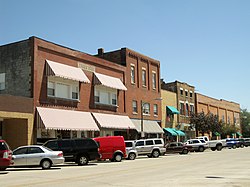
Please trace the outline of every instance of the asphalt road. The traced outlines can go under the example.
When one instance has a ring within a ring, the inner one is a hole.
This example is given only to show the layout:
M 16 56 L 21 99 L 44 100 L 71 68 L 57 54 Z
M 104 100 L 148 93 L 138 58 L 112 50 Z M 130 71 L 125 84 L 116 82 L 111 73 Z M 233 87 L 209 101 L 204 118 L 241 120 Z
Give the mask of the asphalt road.
M 43 170 L 39 168 L 10 168 L 3 172 L 0 172 L 0 187 L 26 187 L 31 186 L 46 187 L 51 186 L 55 187 L 59 186 L 62 187 L 66 186 L 77 187 L 104 187 L 108 186 L 117 187 L 131 187 L 172 186 L 215 186 L 236 187 L 243 186 L 250 187 L 250 147 L 246 148 L 230 149 L 224 149 L 220 152 L 208 150 L 202 153 L 191 153 L 187 155 L 168 155 L 157 158 L 140 157 L 133 161 L 124 160 L 120 163 L 106 161 L 102 162 L 92 162 L 87 166 L 78 166 L 71 164 L 64 165 L 59 167 L 54 167 L 49 170 Z

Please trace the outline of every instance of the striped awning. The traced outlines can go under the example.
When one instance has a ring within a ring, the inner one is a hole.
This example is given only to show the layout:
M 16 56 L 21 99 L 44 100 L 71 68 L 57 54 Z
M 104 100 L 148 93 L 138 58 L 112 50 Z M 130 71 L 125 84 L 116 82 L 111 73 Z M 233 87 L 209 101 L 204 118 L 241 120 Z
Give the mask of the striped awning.
M 120 90 L 122 90 L 126 91 L 127 89 L 123 83 L 119 78 L 117 78 L 106 75 L 98 73 L 94 73 L 95 75 L 95 84 L 98 85 L 100 84 L 104 86 Z
M 90 81 L 82 70 L 82 69 L 75 67 L 63 64 L 57 62 L 49 61 L 51 60 L 46 60 L 47 63 L 46 68 L 46 75 L 49 76 L 54 76 L 63 78 L 77 81 L 86 83 L 90 83 Z
M 109 114 L 99 113 L 92 113 L 94 117 L 98 123 L 101 128 L 118 129 L 135 129 L 135 125 L 132 122 L 128 116 L 118 115 Z
M 158 134 L 163 134 L 164 132 L 157 122 L 158 121 L 143 120 L 143 132 L 146 133 L 156 134 L 160 133 Z M 140 132 L 141 132 L 141 120 L 137 119 L 131 119 L 131 120 L 134 124 L 136 128 L 137 131 Z
M 69 110 L 55 109 L 49 108 L 37 107 L 37 127 L 40 128 L 50 129 L 59 130 L 77 130 L 82 131 L 80 130 L 91 131 L 99 131 L 99 129 L 92 116 L 90 112 L 85 112 Z

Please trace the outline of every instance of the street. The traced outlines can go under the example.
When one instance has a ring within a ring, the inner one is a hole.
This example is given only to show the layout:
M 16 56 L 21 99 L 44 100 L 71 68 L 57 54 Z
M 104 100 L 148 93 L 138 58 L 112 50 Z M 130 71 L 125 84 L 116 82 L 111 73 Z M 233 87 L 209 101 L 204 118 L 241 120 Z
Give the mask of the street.
M 154 158 L 140 157 L 133 161 L 124 160 L 120 163 L 106 161 L 100 162 L 90 162 L 88 166 L 79 166 L 72 164 L 67 164 L 55 167 L 49 170 L 43 170 L 40 168 L 9 168 L 5 171 L 0 172 L 0 186 L 10 187 L 27 186 L 36 186 L 40 187 L 47 186 L 75 186 L 73 187 L 80 186 L 100 187 L 111 186 L 121 187 L 154 186 L 223 186 L 227 187 L 232 186 L 236 187 L 241 186 L 250 186 L 250 147 L 245 148 L 231 149 L 224 149 L 220 152 L 207 150 L 202 153 L 191 153 L 187 155 L 177 155 L 179 154 L 161 156 L 160 158 Z

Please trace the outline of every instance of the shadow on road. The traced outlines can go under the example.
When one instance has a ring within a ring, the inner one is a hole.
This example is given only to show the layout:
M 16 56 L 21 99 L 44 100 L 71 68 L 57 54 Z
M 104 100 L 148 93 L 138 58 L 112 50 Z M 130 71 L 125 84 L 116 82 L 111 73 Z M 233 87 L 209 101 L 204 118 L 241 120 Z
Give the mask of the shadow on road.
M 40 171 L 44 169 L 40 168 L 35 167 L 37 168 L 34 167 L 33 169 L 33 167 L 29 168 L 25 168 L 21 167 L 23 168 L 19 167 L 10 167 L 12 168 L 7 168 L 8 171 Z M 62 168 L 58 167 L 51 167 L 50 169 L 46 169 L 46 171 L 53 170 L 58 170 Z

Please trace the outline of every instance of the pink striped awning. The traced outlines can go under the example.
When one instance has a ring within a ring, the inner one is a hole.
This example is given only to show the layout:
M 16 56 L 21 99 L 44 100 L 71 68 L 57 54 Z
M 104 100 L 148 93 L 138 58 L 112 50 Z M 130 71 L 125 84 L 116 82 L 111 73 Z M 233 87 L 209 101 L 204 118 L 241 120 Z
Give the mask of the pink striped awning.
M 90 83 L 90 81 L 82 70 L 82 69 L 75 67 L 59 63 L 48 60 L 46 60 L 47 64 L 46 68 L 46 72 L 47 76 L 55 76 L 67 79 L 79 81 L 79 82 Z
M 98 73 L 94 73 L 95 75 L 95 84 L 100 84 L 105 86 L 108 87 L 120 90 L 122 90 L 126 91 L 127 89 L 121 80 L 118 78 L 113 77 Z
M 37 124 L 38 128 L 52 129 L 57 130 L 78 130 L 95 131 L 99 131 L 99 129 L 92 116 L 90 112 L 84 112 L 68 110 L 56 109 L 49 108 L 37 107 Z
M 102 129 L 103 128 L 120 129 L 133 129 L 137 128 L 135 126 L 128 116 L 118 115 L 107 114 L 99 113 L 92 113 L 94 117 Z

